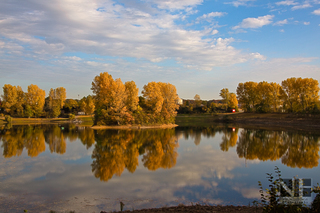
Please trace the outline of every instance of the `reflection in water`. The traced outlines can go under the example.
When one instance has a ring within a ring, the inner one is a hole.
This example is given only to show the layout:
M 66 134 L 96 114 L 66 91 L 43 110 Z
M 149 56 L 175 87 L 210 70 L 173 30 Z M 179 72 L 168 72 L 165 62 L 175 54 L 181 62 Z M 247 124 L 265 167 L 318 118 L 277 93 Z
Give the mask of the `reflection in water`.
M 28 156 L 33 157 L 37 157 L 40 153 L 45 151 L 45 140 L 43 132 L 43 129 L 39 126 L 23 126 L 25 127 L 16 128 L 12 128 L 8 130 L 2 130 L 2 132 L 4 132 L 2 136 L 2 141 L 3 155 L 5 158 L 9 158 L 15 156 L 20 156 L 24 148 L 26 148 L 28 153 Z
M 35 125 L 29 126 L 2 127 L 0 137 L 2 142 L 3 154 L 5 158 L 20 156 L 24 149 L 26 149 L 29 157 L 35 157 L 44 152 L 47 144 L 51 153 L 55 153 L 62 154 L 66 153 L 67 145 L 66 141 L 76 141 L 78 138 L 87 149 L 94 146 L 92 154 L 92 171 L 97 178 L 104 181 L 111 179 L 114 174 L 120 176 L 125 169 L 132 173 L 135 171 L 139 163 L 139 155 L 142 155 L 142 160 L 143 166 L 152 171 L 162 168 L 171 168 L 176 165 L 178 143 L 177 138 L 181 137 L 194 139 L 194 145 L 199 145 L 201 141 L 201 137 L 211 138 L 215 137 L 217 133 L 222 134 L 222 140 L 220 143 L 220 149 L 226 153 L 231 147 L 236 147 L 236 151 L 239 157 L 251 160 L 274 161 L 280 159 L 283 164 L 293 168 L 312 168 L 318 166 L 319 154 L 318 136 L 293 132 L 263 130 L 243 129 L 239 132 L 239 128 L 211 127 L 179 127 L 175 129 L 156 129 L 134 130 L 94 130 L 90 128 L 80 127 L 73 125 L 66 125 L 62 127 L 57 125 Z
M 319 159 L 319 137 L 310 134 L 280 131 L 274 131 L 227 128 L 223 126 L 202 127 L 178 127 L 174 129 L 112 130 L 95 130 L 85 127 L 63 124 L 62 126 L 54 125 L 47 125 L 0 127 L 0 144 L 3 157 L 0 156 L 0 180 L 2 184 L 0 200 L 0 213 L 4 209 L 19 209 L 15 212 L 19 212 L 24 205 L 35 206 L 33 212 L 40 212 L 35 208 L 43 208 L 43 212 L 48 212 L 47 206 L 61 209 L 56 212 L 66 212 L 70 206 L 74 207 L 78 206 L 77 212 L 83 212 L 85 208 L 91 208 L 87 212 L 98 212 L 102 210 L 115 211 L 120 199 L 126 199 L 126 206 L 136 208 L 149 208 L 166 205 L 176 205 L 180 203 L 201 202 L 207 199 L 213 204 L 246 204 L 260 197 L 257 181 L 265 179 L 265 172 L 270 172 L 275 165 L 280 166 L 282 171 L 288 176 L 303 175 L 314 179 L 318 182 L 319 173 L 316 166 Z M 248 168 L 240 158 L 244 158 L 257 161 L 251 161 Z M 314 168 L 312 169 L 293 169 L 289 167 L 298 168 Z M 114 175 L 122 176 L 111 180 Z M 15 194 L 16 198 L 10 195 Z
M 254 160 L 256 159 L 264 161 L 270 160 L 273 161 L 280 159 L 283 164 L 293 168 L 312 168 L 318 166 L 319 156 L 319 137 L 315 135 L 305 134 L 293 132 L 262 130 L 246 129 L 241 130 L 240 135 L 238 132 L 240 128 L 209 127 L 189 128 L 185 127 L 183 128 L 177 128 L 177 135 L 181 131 L 186 139 L 190 138 L 194 138 L 194 144 L 199 145 L 201 140 L 201 136 L 210 137 L 214 137 L 216 133 L 222 134 L 222 140 L 220 144 L 220 149 L 223 151 L 228 151 L 230 147 L 236 147 L 237 153 L 240 158 L 244 158 L 250 160 Z
M 114 174 L 120 176 L 125 168 L 130 172 L 134 172 L 138 165 L 138 158 L 139 154 L 143 154 L 142 161 L 144 166 L 150 170 L 156 170 L 159 168 L 172 168 L 176 163 L 178 142 L 177 142 L 174 129 L 150 129 L 146 130 L 120 130 L 116 131 L 112 130 L 97 130 L 96 142 L 92 155 L 93 162 L 92 165 L 92 171 L 96 177 L 103 181 L 111 179 Z
M 241 131 L 237 147 L 237 152 L 239 157 L 248 159 L 252 160 L 257 159 L 265 161 L 268 160 L 277 160 L 281 158 L 281 162 L 286 165 L 293 168 L 297 167 L 300 168 L 312 168 L 318 166 L 319 154 L 319 144 L 318 146 L 319 137 L 314 135 L 310 135 L 298 133 L 278 131 L 254 130 L 250 130 L 246 129 Z
M 53 127 L 49 129 L 47 128 L 45 133 L 45 140 L 48 145 L 49 143 L 50 152 L 52 153 L 54 152 L 60 154 L 64 154 L 66 151 L 66 142 L 63 134 L 60 127 L 58 126 L 53 126 Z
M 238 137 L 238 128 L 234 128 L 230 129 L 227 128 L 223 130 L 224 135 L 222 137 L 222 142 L 220 143 L 220 147 L 222 151 L 228 151 L 230 147 L 234 147 L 237 143 Z

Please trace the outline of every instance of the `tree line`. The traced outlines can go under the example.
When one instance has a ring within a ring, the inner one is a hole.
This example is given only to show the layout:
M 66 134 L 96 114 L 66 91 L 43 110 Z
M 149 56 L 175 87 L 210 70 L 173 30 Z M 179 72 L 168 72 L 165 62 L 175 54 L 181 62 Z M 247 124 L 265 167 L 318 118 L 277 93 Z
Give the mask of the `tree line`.
M 178 97 L 175 86 L 169 83 L 157 82 L 151 82 L 143 87 L 142 96 L 138 96 L 139 91 L 134 81 L 129 81 L 123 84 L 120 78 L 114 80 L 110 74 L 104 72 L 94 78 L 91 89 L 94 95 L 81 98 L 81 100 L 66 99 L 66 89 L 62 87 L 50 90 L 49 94 L 46 98 L 45 91 L 41 89 L 36 85 L 32 85 L 28 86 L 28 91 L 24 92 L 20 86 L 13 86 L 9 84 L 4 84 L 1 107 L 8 115 L 19 117 L 49 117 L 54 118 L 60 116 L 62 112 L 72 113 L 76 111 L 81 111 L 87 114 L 94 114 L 94 123 L 97 125 L 114 125 L 137 124 L 156 124 L 173 123 L 179 107 L 177 103 Z
M 51 88 L 47 97 L 46 97 L 45 91 L 40 88 L 36 85 L 32 84 L 28 86 L 27 92 L 24 92 L 20 86 L 13 86 L 9 84 L 5 84 L 3 87 L 3 91 L 2 100 L 0 106 L 6 114 L 17 117 L 43 117 L 54 118 L 59 116 L 65 113 L 73 113 L 81 111 L 87 114 L 92 114 L 95 109 L 94 101 L 92 96 L 83 97 L 81 100 L 70 99 L 66 99 L 66 89 L 62 87 L 59 87 L 55 89 Z
M 251 81 L 239 84 L 236 90 L 238 100 L 240 103 L 243 110 L 247 112 L 278 112 L 301 113 L 320 113 L 319 94 L 319 86 L 318 81 L 311 78 L 297 78 L 293 77 L 285 80 L 280 85 L 274 82 L 270 83 L 263 81 L 258 83 Z

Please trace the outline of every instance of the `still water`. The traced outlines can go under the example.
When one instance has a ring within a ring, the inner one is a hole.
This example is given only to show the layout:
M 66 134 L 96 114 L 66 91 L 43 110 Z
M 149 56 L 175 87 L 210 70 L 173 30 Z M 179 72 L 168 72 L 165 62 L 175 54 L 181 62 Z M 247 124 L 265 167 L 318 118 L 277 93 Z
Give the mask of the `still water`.
M 283 178 L 291 178 L 295 176 L 302 178 L 312 178 L 313 184 L 320 183 L 319 156 L 319 136 L 303 132 L 262 130 L 220 127 L 178 127 L 174 129 L 114 130 L 94 130 L 88 127 L 69 125 L 33 125 L 27 126 L 0 127 L 0 212 L 23 212 L 24 208 L 30 212 L 48 212 L 52 210 L 59 212 L 71 211 L 80 212 L 94 212 L 120 210 L 120 201 L 125 204 L 124 210 L 128 210 L 184 204 L 189 205 L 198 203 L 212 205 L 246 205 L 260 199 L 258 181 L 262 182 L 265 189 L 268 185 L 266 173 L 274 173 L 275 166 L 279 166 Z

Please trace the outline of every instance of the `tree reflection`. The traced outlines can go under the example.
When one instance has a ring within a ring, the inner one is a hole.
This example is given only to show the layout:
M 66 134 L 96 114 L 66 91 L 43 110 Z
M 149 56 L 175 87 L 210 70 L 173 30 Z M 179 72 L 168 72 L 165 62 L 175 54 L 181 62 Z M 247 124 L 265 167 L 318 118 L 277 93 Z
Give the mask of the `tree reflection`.
M 45 151 L 45 139 L 43 131 L 43 127 L 42 129 L 41 126 L 28 126 L 30 127 L 26 129 L 26 134 L 24 138 L 25 143 L 24 143 L 26 148 L 28 151 L 28 156 L 33 157 L 35 157 L 39 155 L 40 153 Z
M 60 127 L 58 126 L 53 126 L 53 127 L 47 130 L 45 136 L 45 140 L 48 145 L 49 143 L 49 148 L 51 153 L 56 152 L 54 153 L 63 154 L 66 152 L 66 142 L 63 134 Z
M 79 130 L 79 137 L 83 145 L 85 145 L 88 150 L 95 142 L 95 133 L 93 129 L 91 128 L 81 128 L 83 129 Z
M 2 130 L 2 141 L 3 155 L 5 158 L 9 158 L 15 156 L 20 156 L 23 150 L 24 146 L 24 141 L 23 137 L 24 133 L 22 129 L 20 128 L 21 129 L 16 129 Z
M 318 144 L 319 138 L 315 136 L 305 135 L 298 133 L 291 133 L 280 131 L 254 130 L 246 129 L 241 131 L 238 142 L 237 149 L 238 156 L 241 158 L 245 158 L 251 160 L 258 159 L 264 161 L 270 160 L 274 161 L 281 158 L 281 162 L 286 165 L 295 168 L 295 167 L 302 168 L 312 168 L 318 165 L 319 155 L 319 148 Z
M 96 140 L 97 142 L 93 151 L 92 157 L 93 161 L 92 166 L 92 171 L 96 177 L 103 181 L 107 181 L 115 175 L 120 176 L 125 168 L 132 173 L 136 170 L 139 162 L 138 159 L 139 153 L 143 154 L 142 161 L 144 166 L 151 170 L 156 170 L 160 168 L 172 168 L 176 163 L 178 142 L 177 142 L 174 129 L 158 129 L 160 130 L 153 129 L 151 130 L 98 130 Z
M 228 151 L 230 147 L 234 147 L 236 145 L 238 138 L 238 128 L 227 128 L 223 131 L 224 135 L 222 137 L 222 142 L 220 143 L 220 147 L 222 151 Z

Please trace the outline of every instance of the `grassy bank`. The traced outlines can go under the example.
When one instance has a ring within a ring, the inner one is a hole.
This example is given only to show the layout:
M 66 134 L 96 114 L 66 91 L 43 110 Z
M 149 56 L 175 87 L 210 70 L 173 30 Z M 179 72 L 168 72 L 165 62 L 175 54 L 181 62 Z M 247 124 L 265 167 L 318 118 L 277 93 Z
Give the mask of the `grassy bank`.
M 37 124 L 44 124 L 63 123 L 69 122 L 71 121 L 67 118 L 17 118 L 13 117 L 12 120 L 12 124 L 15 125 Z M 81 125 L 88 125 L 92 126 L 93 125 L 93 121 L 91 116 L 76 116 L 75 118 L 82 121 Z M 4 119 L 4 117 L 0 117 L 0 125 L 4 125 L 7 123 Z
M 257 128 L 267 129 L 288 130 L 290 129 L 295 130 L 307 131 L 318 132 L 320 125 L 320 115 L 304 114 L 273 113 L 218 113 L 220 114 L 209 115 L 211 114 L 178 115 L 176 119 L 176 123 L 180 126 L 209 126 L 213 124 L 222 123 L 230 125 L 234 127 Z

